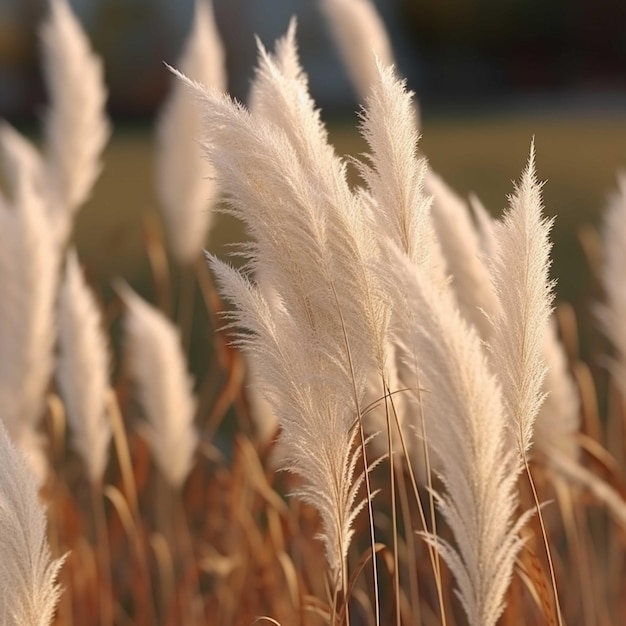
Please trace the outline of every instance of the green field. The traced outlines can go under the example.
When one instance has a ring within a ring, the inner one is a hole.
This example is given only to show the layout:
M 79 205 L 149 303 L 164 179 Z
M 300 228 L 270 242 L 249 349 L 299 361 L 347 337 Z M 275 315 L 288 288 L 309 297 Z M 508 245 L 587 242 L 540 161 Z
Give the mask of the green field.
M 425 120 L 421 146 L 435 169 L 461 193 L 474 191 L 495 215 L 506 205 L 506 196 L 512 189 L 511 181 L 517 179 L 526 161 L 531 138 L 535 136 L 539 177 L 547 181 L 544 190 L 547 215 L 557 215 L 554 230 L 554 274 L 559 280 L 558 293 L 561 298 L 577 302 L 588 284 L 587 265 L 578 240 L 580 229 L 597 224 L 608 194 L 615 184 L 616 172 L 626 164 L 626 118 L 615 116 L 605 119 L 581 116 L 576 117 L 500 116 Z M 149 129 L 117 131 L 105 155 L 105 167 L 89 204 L 83 208 L 77 220 L 76 237 L 81 256 L 96 283 L 120 274 L 132 280 L 142 280 L 148 268 L 142 238 L 142 224 L 147 216 L 157 216 L 153 162 L 154 143 Z M 364 145 L 353 132 L 352 121 L 331 126 L 332 138 L 340 153 L 356 155 L 364 150 Z M 232 222 L 220 217 L 210 238 L 209 247 L 219 253 L 224 252 L 224 244 L 238 239 L 241 233 Z

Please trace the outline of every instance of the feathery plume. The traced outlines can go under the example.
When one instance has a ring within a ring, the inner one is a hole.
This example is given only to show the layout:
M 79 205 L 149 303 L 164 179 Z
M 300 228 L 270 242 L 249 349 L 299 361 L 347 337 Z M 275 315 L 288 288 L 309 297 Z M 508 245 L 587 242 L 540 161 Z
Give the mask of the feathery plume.
M 476 194 L 470 192 L 469 197 L 469 203 L 471 207 L 479 237 L 480 245 L 483 254 L 488 260 L 496 255 L 498 246 L 495 235 L 495 221 L 492 217 Z
M 345 583 L 345 558 L 350 541 L 352 522 L 359 508 L 354 502 L 360 478 L 353 478 L 358 457 L 352 444 L 358 432 L 357 418 L 368 372 L 384 363 L 384 350 L 380 350 L 389 312 L 366 268 L 376 248 L 370 225 L 365 223 L 365 213 L 347 183 L 344 164 L 335 156 L 306 87 L 306 76 L 285 76 L 275 61 L 287 54 L 292 68 L 298 62 L 293 37 L 286 37 L 281 52 L 273 58 L 262 50 L 256 88 L 264 99 L 272 92 L 276 114 L 271 120 L 258 112 L 254 116 L 228 99 L 193 83 L 205 111 L 206 154 L 215 168 L 229 206 L 228 210 L 245 222 L 254 242 L 244 249 L 251 269 L 280 296 L 269 300 L 243 276 L 216 261 L 212 262 L 222 293 L 236 305 L 234 322 L 249 333 L 240 338 L 252 360 L 257 353 L 259 382 L 278 419 L 286 459 L 284 468 L 297 472 L 305 479 L 299 495 L 316 506 L 322 519 L 324 543 L 333 583 Z
M 220 290 L 236 307 L 230 316 L 231 324 L 240 330 L 236 342 L 243 347 L 256 370 L 259 389 L 271 406 L 281 428 L 279 438 L 282 469 L 293 472 L 302 477 L 303 483 L 295 495 L 317 508 L 324 526 L 320 537 L 324 544 L 332 582 L 337 586 L 346 577 L 345 562 L 353 531 L 352 524 L 363 503 L 355 504 L 357 493 L 363 479 L 362 475 L 355 476 L 359 455 L 353 444 L 357 433 L 354 408 L 350 400 L 349 375 L 334 354 L 324 354 L 324 346 L 318 345 L 281 302 L 267 300 L 259 288 L 237 271 L 210 255 L 209 262 L 217 278 Z
M 427 169 L 426 160 L 417 156 L 418 130 L 411 114 L 413 103 L 413 93 L 406 90 L 406 82 L 398 79 L 393 67 L 385 67 L 377 60 L 365 107 L 361 116 L 361 133 L 367 142 L 370 150 L 365 162 L 358 164 L 359 170 L 374 204 L 373 211 L 377 227 L 388 234 L 409 257 L 414 264 L 419 266 L 431 264 L 437 257 L 436 242 L 430 216 L 431 200 L 424 192 L 424 177 Z
M 456 578 L 458 596 L 472 626 L 490 626 L 495 624 L 503 609 L 505 594 L 511 579 L 515 558 L 522 542 L 517 533 L 526 518 L 513 522 L 516 505 L 516 474 L 509 469 L 513 460 L 512 449 L 507 445 L 506 430 L 501 391 L 496 379 L 491 373 L 481 342 L 474 328 L 467 324 L 453 304 L 451 295 L 432 282 L 428 275 L 413 266 L 402 252 L 396 248 L 390 281 L 397 287 L 396 308 L 410 342 L 420 356 L 418 366 L 420 383 L 426 391 L 422 395 L 424 418 L 427 422 L 428 443 L 437 454 L 445 494 L 435 494 L 437 505 L 454 534 L 457 548 L 435 536 L 429 536 L 428 541 L 439 550 Z
M 564 348 L 558 337 L 557 324 L 554 315 L 551 315 L 546 326 L 543 343 L 543 358 L 548 369 L 542 385 L 542 392 L 545 399 L 537 415 L 533 432 L 533 442 L 550 460 L 556 451 L 572 459 L 576 459 L 578 455 L 578 444 L 575 436 L 580 426 L 580 404 L 578 391 L 569 371 Z M 480 201 L 475 195 L 470 195 L 470 200 L 479 233 L 482 251 L 488 265 L 497 254 L 499 244 L 496 237 L 497 221 L 492 218 Z
M 290 306 L 298 306 L 298 318 L 316 326 L 316 332 L 328 334 L 330 345 L 342 345 L 345 358 L 346 330 L 351 351 L 359 351 L 361 360 L 374 359 L 379 369 L 384 368 L 384 344 L 382 340 L 388 320 L 389 308 L 367 270 L 368 263 L 375 255 L 376 239 L 358 197 L 352 193 L 346 179 L 345 164 L 337 158 L 328 143 L 325 130 L 306 88 L 306 78 L 293 80 L 283 75 L 269 56 L 262 51 L 260 71 L 269 90 L 274 94 L 274 106 L 283 120 L 272 122 L 258 116 L 251 116 L 245 109 L 196 85 L 199 97 L 204 101 L 207 156 L 217 171 L 230 206 L 229 211 L 246 223 L 255 243 L 245 251 L 250 257 L 252 269 L 259 270 L 261 263 L 264 278 L 280 288 L 280 294 Z M 316 296 L 316 307 L 311 307 L 304 289 Z M 337 294 L 345 326 L 337 316 Z M 310 317 L 318 309 L 323 322 Z
M 52 559 L 46 536 L 47 521 L 45 511 L 38 498 L 38 485 L 21 452 L 12 444 L 4 427 L 0 421 L 0 553 L 2 557 L 0 564 L 0 626 L 47 626 L 51 623 L 61 591 L 56 580 L 65 558 Z
M 107 416 L 107 397 L 109 385 L 109 356 L 107 343 L 102 327 L 101 316 L 94 298 L 87 286 L 81 272 L 76 252 L 72 250 L 68 255 L 64 278 L 60 288 L 58 308 L 59 314 L 59 336 L 60 350 L 57 369 L 57 381 L 66 406 L 68 420 L 72 430 L 74 446 L 83 460 L 90 480 L 94 484 L 101 483 L 107 463 L 111 429 Z
M 501 313 L 493 318 L 493 330 L 489 343 L 492 366 L 502 383 L 504 407 L 509 420 L 511 433 L 522 460 L 531 446 L 534 422 L 544 399 L 542 387 L 547 372 L 543 354 L 544 337 L 550 315 L 553 296 L 549 273 L 551 245 L 549 235 L 552 221 L 542 216 L 541 187 L 536 178 L 534 145 L 533 144 L 527 166 L 509 201 L 510 205 L 501 222 L 496 225 L 497 254 L 491 261 L 491 272 L 495 289 L 501 304 Z
M 493 328 L 489 320 L 499 316 L 500 304 L 491 281 L 489 270 L 483 259 L 479 241 L 466 204 L 445 182 L 441 177 L 430 170 L 426 173 L 425 190 L 433 196 L 432 217 L 439 243 L 445 259 L 446 268 L 452 279 L 452 284 L 460 311 L 467 321 L 475 326 L 482 339 L 487 340 Z
M 43 413 L 45 394 L 53 370 L 54 320 L 54 303 L 57 281 L 58 251 L 50 235 L 45 203 L 37 183 L 37 168 L 31 151 L 25 148 L 23 140 L 6 125 L 0 128 L 0 155 L 7 171 L 15 173 L 12 178 L 13 196 L 5 207 L 0 207 L 0 281 L 2 296 L 0 300 L 0 397 L 1 417 L 13 441 L 33 442 L 37 439 L 36 426 Z
M 192 392 L 193 382 L 187 371 L 178 330 L 165 316 L 138 296 L 127 284 L 119 282 L 117 289 L 128 309 L 125 319 L 125 328 L 130 372 L 136 386 L 137 397 L 147 420 L 145 432 L 156 463 L 166 480 L 175 488 L 181 488 L 192 466 L 198 438 L 194 425 L 196 402 Z
M 618 176 L 618 189 L 610 196 L 608 206 L 605 212 L 602 233 L 604 248 L 604 263 L 602 268 L 601 277 L 606 296 L 606 303 L 597 308 L 597 313 L 603 331 L 614 347 L 616 354 L 615 358 L 612 362 L 613 374 L 622 394 L 626 398 L 626 291 L 623 287 L 624 283 L 624 270 L 626 266 L 626 173 Z
M 391 44 L 384 24 L 371 0 L 322 0 L 321 7 L 330 25 L 331 33 L 352 81 L 361 100 L 365 100 L 370 92 L 371 85 L 378 82 L 375 58 L 380 60 L 381 65 L 386 66 L 394 65 L 394 58 Z
M 201 114 L 197 100 L 179 80 L 175 80 L 169 97 L 163 108 L 157 126 L 157 189 L 172 251 L 179 262 L 186 263 L 193 261 L 202 251 L 213 217 L 213 205 L 217 199 L 218 187 L 211 167 L 203 157 L 199 142 L 202 126 Z M 178 64 L 182 72 L 195 80 L 221 91 L 225 90 L 227 81 L 225 70 L 224 52 L 215 23 L 210 0 L 196 0 L 193 26 Z
M 543 385 L 545 399 L 536 418 L 533 435 L 533 442 L 549 461 L 557 453 L 575 461 L 578 457 L 579 446 L 576 438 L 580 425 L 580 405 L 579 392 L 569 371 L 566 353 L 558 335 L 555 317 L 551 316 L 544 336 L 543 349 L 543 357 L 548 369 Z
M 45 182 L 51 195 L 52 227 L 62 240 L 66 237 L 71 228 L 71 219 L 75 212 L 88 198 L 92 187 L 100 172 L 100 156 L 111 132 L 105 113 L 106 91 L 101 61 L 92 51 L 87 38 L 66 0 L 50 0 L 50 13 L 40 30 L 44 76 L 50 101 L 45 117 Z

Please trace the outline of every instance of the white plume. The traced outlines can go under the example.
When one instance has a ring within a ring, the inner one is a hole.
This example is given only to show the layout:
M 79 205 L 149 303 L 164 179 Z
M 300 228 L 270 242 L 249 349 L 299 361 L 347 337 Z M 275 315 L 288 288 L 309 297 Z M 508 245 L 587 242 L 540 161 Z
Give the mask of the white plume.
M 0 207 L 0 414 L 11 437 L 17 442 L 28 441 L 30 447 L 37 439 L 36 428 L 44 410 L 45 395 L 53 368 L 54 322 L 54 302 L 58 276 L 58 250 L 51 236 L 46 207 L 38 185 L 36 159 L 18 134 L 6 125 L 0 128 L 0 154 L 6 171 L 12 173 L 13 197 Z
M 87 38 L 66 0 L 50 0 L 50 12 L 40 31 L 44 77 L 49 96 L 49 104 L 45 117 L 45 182 L 50 195 L 50 209 L 52 216 L 52 228 L 61 240 L 65 239 L 71 228 L 71 221 L 75 212 L 88 198 L 94 183 L 101 171 L 100 156 L 111 132 L 105 111 L 106 91 L 101 61 L 92 51 Z
M 430 277 L 414 267 L 403 253 L 396 249 L 390 280 L 397 288 L 396 309 L 404 327 L 404 334 L 419 357 L 417 365 L 420 383 L 423 388 L 422 400 L 428 443 L 437 454 L 441 479 L 446 493 L 436 495 L 437 505 L 453 532 L 457 548 L 439 538 L 428 536 L 429 542 L 438 548 L 456 578 L 457 593 L 472 626 L 493 626 L 504 609 L 505 595 L 510 582 L 516 555 L 521 545 L 517 532 L 525 517 L 514 523 L 517 476 L 509 470 L 513 460 L 513 449 L 508 445 L 502 394 L 496 378 L 492 375 L 480 340 L 474 328 L 467 324 L 452 303 L 451 295 L 433 283 Z
M 0 421 L 0 555 L 0 626 L 47 626 L 52 622 L 55 610 L 61 591 L 56 580 L 65 558 L 52 559 L 46 536 L 47 519 L 45 511 L 38 498 L 38 485 L 21 452 L 12 444 L 4 427 Z
M 213 216 L 213 207 L 218 195 L 218 185 L 212 168 L 202 156 L 199 140 L 202 134 L 201 112 L 197 101 L 182 82 L 174 79 L 171 93 L 162 110 L 157 127 L 158 146 L 156 168 L 156 183 L 171 248 L 179 263 L 188 263 L 197 258 L 203 249 Z M 226 79 L 224 52 L 215 23 L 210 0 L 196 0 L 193 26 L 178 64 L 178 68 L 191 78 L 221 91 L 226 89 Z
M 107 415 L 107 397 L 109 386 L 109 352 L 103 329 L 101 316 L 94 298 L 83 278 L 75 251 L 68 255 L 64 278 L 59 295 L 59 336 L 60 350 L 57 371 L 58 384 L 65 403 L 68 419 L 72 432 L 74 446 L 83 460 L 90 480 L 94 483 L 101 482 L 107 463 L 111 429 Z
M 520 455 L 526 455 L 531 445 L 535 420 L 544 400 L 543 385 L 546 373 L 546 365 L 543 355 L 544 337 L 550 316 L 553 296 L 549 273 L 551 245 L 549 235 L 552 222 L 542 216 L 541 187 L 536 178 L 534 149 L 533 145 L 527 166 L 510 200 L 510 206 L 502 221 L 496 225 L 497 253 L 492 260 L 491 274 L 502 308 L 500 314 L 493 318 L 493 333 L 489 341 L 492 367 L 499 377 L 503 391 L 504 407 L 509 420 L 511 435 L 517 446 Z
M 198 436 L 194 426 L 196 403 L 193 393 L 193 382 L 187 371 L 178 330 L 163 314 L 143 300 L 127 284 L 119 283 L 117 288 L 128 309 L 124 323 L 129 361 L 129 369 L 136 388 L 137 398 L 146 418 L 145 433 L 156 463 L 166 480 L 175 488 L 181 488 L 192 466 L 198 441 Z

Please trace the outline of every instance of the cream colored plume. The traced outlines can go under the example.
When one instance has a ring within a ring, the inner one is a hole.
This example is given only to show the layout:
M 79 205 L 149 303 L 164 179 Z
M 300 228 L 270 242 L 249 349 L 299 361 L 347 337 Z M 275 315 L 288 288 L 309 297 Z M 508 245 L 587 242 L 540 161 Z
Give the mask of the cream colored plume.
M 626 287 L 626 173 L 618 176 L 618 188 L 610 197 L 608 206 L 605 212 L 602 231 L 602 236 L 604 248 L 604 261 L 601 273 L 601 277 L 605 292 L 606 303 L 598 307 L 598 314 L 604 334 L 609 338 L 615 349 L 615 357 L 611 362 L 614 377 L 624 397 L 626 397 Z
M 543 383 L 543 394 L 545 399 L 536 418 L 533 435 L 533 443 L 549 460 L 557 452 L 571 459 L 576 459 L 578 455 L 578 444 L 576 437 L 580 424 L 580 400 L 576 385 L 569 370 L 565 350 L 558 336 L 556 318 L 551 315 L 544 333 L 543 348 L 543 357 L 547 370 Z M 498 222 L 493 219 L 476 196 L 470 196 L 470 203 L 473 209 L 483 253 L 488 262 L 497 255 L 498 245 L 496 234 Z
M 543 386 L 545 398 L 535 421 L 533 440 L 538 449 L 550 460 L 557 453 L 575 461 L 579 454 L 579 445 L 576 437 L 581 423 L 579 391 L 569 371 L 567 357 L 564 347 L 558 336 L 556 319 L 552 316 L 546 329 L 543 345 L 543 356 L 548 369 Z
M 213 257 L 208 258 L 217 278 L 221 293 L 236 305 L 230 318 L 241 332 L 236 343 L 244 348 L 255 369 L 257 388 L 265 397 L 280 425 L 279 443 L 281 468 L 298 474 L 303 482 L 294 494 L 317 508 L 322 521 L 322 531 L 319 536 L 323 542 L 333 585 L 339 585 L 347 579 L 346 563 L 355 518 L 364 503 L 357 500 L 359 488 L 363 481 L 363 475 L 357 466 L 359 455 L 354 444 L 358 431 L 354 423 L 354 411 L 349 378 L 336 353 L 340 349 L 331 345 L 320 345 L 298 318 L 278 302 L 266 300 L 260 289 L 249 281 L 239 272 Z
M 384 232 L 406 253 L 415 265 L 432 267 L 440 264 L 440 255 L 431 220 L 431 199 L 424 191 L 424 179 L 427 169 L 426 159 L 417 157 L 418 130 L 412 115 L 414 94 L 406 89 L 405 81 L 400 80 L 392 67 L 384 67 L 381 62 L 376 62 L 361 120 L 360 131 L 370 147 L 365 162 L 359 164 L 359 169 L 374 205 L 373 210 L 377 230 Z
M 490 273 L 481 250 L 481 245 L 466 204 L 446 183 L 441 177 L 429 170 L 426 176 L 425 186 L 426 192 L 431 194 L 433 199 L 432 216 L 440 247 L 444 256 L 446 268 L 449 273 L 460 311 L 467 321 L 475 327 L 482 339 L 488 339 L 492 331 L 491 320 L 500 314 L 500 303 L 490 278 Z
M 178 80 L 173 80 L 172 91 L 162 110 L 157 127 L 157 142 L 156 183 L 170 246 L 177 260 L 182 263 L 188 263 L 196 259 L 203 249 L 212 220 L 218 193 L 218 186 L 213 170 L 203 157 L 199 141 L 202 135 L 202 120 L 198 102 L 184 85 Z M 191 78 L 221 91 L 226 89 L 226 79 L 224 52 L 215 23 L 210 0 L 196 0 L 193 27 L 177 65 L 179 69 Z
M 59 323 L 59 356 L 57 368 L 57 380 L 64 402 L 75 448 L 82 458 L 91 483 L 101 483 L 108 460 L 108 450 L 112 431 L 107 416 L 107 397 L 109 386 L 109 352 L 102 325 L 101 315 L 93 295 L 87 286 L 81 272 L 75 251 L 71 251 L 67 259 L 64 278 L 60 289 L 58 309 Z
M 280 298 L 266 298 L 267 288 L 262 290 L 232 268 L 212 259 L 222 293 L 235 304 L 234 319 L 238 328 L 248 332 L 240 336 L 257 374 L 257 381 L 277 417 L 285 469 L 298 473 L 304 479 L 299 495 L 317 508 L 323 521 L 322 537 L 334 586 L 346 581 L 345 561 L 352 532 L 352 524 L 360 506 L 356 499 L 362 475 L 356 472 L 358 457 L 354 452 L 355 415 L 362 399 L 367 374 L 375 367 L 384 365 L 384 342 L 390 310 L 368 268 L 377 251 L 374 234 L 358 197 L 353 195 L 346 178 L 345 166 L 328 143 L 327 134 L 307 89 L 305 76 L 292 70 L 298 66 L 293 36 L 284 38 L 284 48 L 272 56 L 262 51 L 255 86 L 266 103 L 273 103 L 274 111 L 255 108 L 255 116 L 214 90 L 190 83 L 203 102 L 207 155 L 216 169 L 229 211 L 244 221 L 254 242 L 246 248 L 250 267 Z
M 498 250 L 491 262 L 491 271 L 495 289 L 501 304 L 501 313 L 493 318 L 493 331 L 488 343 L 493 371 L 497 373 L 503 390 L 504 407 L 509 420 L 510 432 L 521 457 L 527 454 L 532 442 L 534 424 L 544 399 L 543 387 L 547 369 L 544 357 L 544 341 L 553 299 L 552 286 L 549 277 L 551 243 L 549 237 L 551 222 L 542 215 L 541 185 L 536 180 L 534 150 L 533 145 L 527 166 L 510 200 L 510 206 L 495 229 Z
M 47 626 L 52 622 L 61 590 L 56 580 L 65 558 L 53 560 L 51 554 L 46 535 L 47 520 L 45 511 L 38 497 L 38 484 L 23 455 L 11 442 L 4 426 L 0 423 L 0 556 L 0 626 Z
M 525 518 L 515 521 L 517 502 L 517 476 L 509 470 L 514 460 L 514 449 L 509 444 L 501 389 L 489 366 L 481 341 L 474 328 L 465 321 L 454 306 L 452 297 L 423 272 L 413 266 L 406 255 L 396 248 L 394 262 L 389 268 L 389 279 L 397 291 L 396 312 L 404 329 L 403 336 L 418 357 L 415 368 L 424 391 L 422 398 L 427 440 L 438 456 L 438 473 L 443 484 L 443 492 L 436 494 L 437 505 L 453 532 L 456 546 L 430 534 L 427 540 L 439 550 L 456 579 L 457 594 L 472 626 L 494 626 L 505 606 L 505 595 L 511 579 L 516 556 L 521 544 L 518 531 Z
M 385 25 L 370 0 L 321 0 L 321 7 L 328 20 L 334 40 L 361 101 L 369 95 L 371 86 L 378 81 L 375 58 L 379 59 L 382 66 L 394 66 L 394 56 Z
M 194 423 L 196 403 L 193 393 L 193 381 L 187 370 L 178 330 L 163 314 L 143 300 L 126 283 L 118 283 L 117 288 L 127 307 L 127 311 L 124 322 L 130 374 L 135 386 L 138 401 L 147 420 L 145 431 L 155 462 L 166 479 L 174 488 L 180 488 L 186 479 L 193 464 L 198 438 Z
M 80 206 L 88 199 L 93 185 L 101 170 L 100 158 L 111 131 L 105 114 L 106 91 L 101 61 L 93 52 L 85 34 L 66 0 L 50 0 L 50 12 L 40 31 L 42 51 L 43 72 L 49 97 L 49 104 L 45 116 L 45 183 L 49 194 L 52 228 L 61 240 L 65 239 L 71 229 L 72 217 Z
M 13 440 L 31 448 L 38 438 L 36 430 L 44 409 L 46 391 L 52 374 L 55 333 L 54 304 L 58 275 L 58 256 L 57 247 L 51 236 L 48 217 L 38 178 L 38 162 L 31 149 L 19 135 L 5 124 L 0 129 L 0 154 L 5 170 L 11 173 L 12 196 L 0 208 L 0 416 Z

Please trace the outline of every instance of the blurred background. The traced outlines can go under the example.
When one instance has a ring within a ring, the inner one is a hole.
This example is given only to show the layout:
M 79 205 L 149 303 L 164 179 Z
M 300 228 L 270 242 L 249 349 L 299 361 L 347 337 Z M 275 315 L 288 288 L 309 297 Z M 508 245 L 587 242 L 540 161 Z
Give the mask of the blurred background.
M 527 106 L 535 95 L 562 97 L 565 107 L 604 106 L 623 107 L 626 103 L 626 3 L 620 0 L 453 0 L 446 2 L 415 0 L 379 0 L 375 3 L 389 30 L 400 69 L 419 94 L 427 115 L 431 106 L 462 110 L 466 107 Z M 69 0 L 105 63 L 110 91 L 110 110 L 114 116 L 124 118 L 151 117 L 165 93 L 168 79 L 161 61 L 175 62 L 187 32 L 193 14 L 193 0 Z M 299 19 L 301 52 L 315 98 L 328 112 L 341 113 L 354 110 L 355 99 L 338 59 L 315 0 L 213 0 L 216 17 L 227 51 L 231 94 L 245 101 L 255 59 L 255 33 L 268 45 L 283 33 L 292 14 Z M 0 110 L 4 116 L 30 117 L 44 98 L 39 72 L 37 26 L 46 11 L 47 0 L 0 0 Z
M 626 167 L 626 1 L 617 0 L 380 0 L 375 3 L 390 33 L 399 67 L 421 102 L 423 138 L 421 144 L 433 167 L 462 194 L 474 191 L 495 215 L 506 206 L 506 199 L 527 158 L 531 138 L 535 135 L 539 176 L 546 180 L 545 199 L 548 214 L 558 216 L 555 228 L 555 254 L 560 296 L 572 301 L 588 298 L 584 274 L 589 266 L 582 249 L 591 247 L 588 226 L 596 224 L 620 167 Z M 145 216 L 155 214 L 152 130 L 156 113 L 171 81 L 162 61 L 175 64 L 192 19 L 193 0 L 69 0 L 105 64 L 110 95 L 109 108 L 115 130 L 93 198 L 78 217 L 76 237 L 85 262 L 105 279 L 116 273 L 141 272 Z M 323 111 L 340 152 L 356 154 L 364 149 L 354 130 L 358 104 L 315 0 L 214 0 L 216 19 L 226 49 L 230 93 L 245 102 L 256 57 L 255 34 L 269 47 L 285 30 L 292 14 L 298 17 L 302 63 L 310 78 L 311 92 Z M 37 27 L 46 11 L 47 0 L 0 0 L 0 114 L 36 139 L 40 115 L 46 99 L 39 67 Z M 211 235 L 210 247 L 217 249 L 238 235 L 231 225 L 219 226 Z

